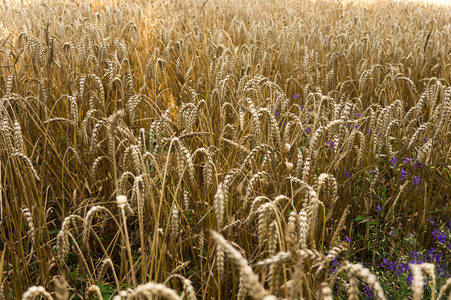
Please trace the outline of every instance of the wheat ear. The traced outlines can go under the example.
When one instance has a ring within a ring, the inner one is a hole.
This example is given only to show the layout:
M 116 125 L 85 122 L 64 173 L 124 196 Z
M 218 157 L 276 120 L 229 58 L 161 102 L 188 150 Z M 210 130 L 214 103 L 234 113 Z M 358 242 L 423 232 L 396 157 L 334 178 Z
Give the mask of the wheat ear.
M 218 243 L 230 259 L 236 264 L 244 278 L 246 287 L 249 289 L 249 293 L 254 299 L 275 300 L 276 297 L 268 295 L 267 292 L 259 281 L 258 276 L 254 273 L 252 269 L 248 264 L 247 260 L 235 249 L 219 234 L 213 231 L 211 231 L 212 238 Z
M 224 221 L 225 207 L 226 203 L 225 202 L 225 198 L 223 186 L 223 183 L 219 183 L 217 191 L 214 197 L 214 205 L 216 217 L 218 224 L 218 228 L 222 228 L 221 227 Z
M 93 300 L 97 295 L 97 299 L 102 299 L 102 297 L 100 289 L 97 285 L 92 285 L 88 287 L 86 291 L 86 295 L 85 299 L 88 300 Z
M 185 293 L 187 296 L 188 300 L 196 300 L 196 294 L 194 289 L 190 280 L 186 278 L 181 275 L 177 274 L 172 274 L 174 275 L 170 275 L 165 281 L 164 284 L 166 284 L 170 279 L 175 278 L 179 279 L 182 283 Z
M 36 296 L 37 297 L 39 296 L 43 297 L 48 300 L 53 300 L 53 297 L 46 291 L 44 287 L 40 286 L 31 286 L 22 296 L 22 300 L 34 300 Z
M 29 229 L 28 234 L 30 238 L 32 247 L 34 246 L 35 242 L 35 232 L 36 234 L 33 218 L 31 213 L 27 207 L 23 206 L 21 210 L 22 210 L 22 213 L 27 223 Z
M 412 283 L 412 287 L 414 300 L 419 300 L 423 299 L 424 273 L 428 274 L 431 278 L 433 282 L 432 283 L 432 294 L 431 299 L 434 299 L 436 281 L 434 269 L 434 265 L 429 263 L 418 264 L 409 264 L 409 268 L 412 274 L 413 279 Z
M 145 284 L 138 286 L 132 294 L 134 294 L 135 298 L 140 298 L 139 296 L 141 295 L 152 299 L 154 295 L 155 296 L 159 296 L 165 298 L 169 300 L 182 300 L 182 299 L 174 290 L 167 287 L 165 285 L 151 282 Z

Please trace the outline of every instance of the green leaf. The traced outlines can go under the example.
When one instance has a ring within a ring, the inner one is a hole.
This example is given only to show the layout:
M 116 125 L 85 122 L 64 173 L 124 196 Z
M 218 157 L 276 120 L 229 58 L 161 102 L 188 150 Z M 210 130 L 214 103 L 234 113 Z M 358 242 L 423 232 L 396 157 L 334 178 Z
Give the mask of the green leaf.
M 356 221 L 360 221 L 369 219 L 371 217 L 367 217 L 359 215 L 353 220 Z
M 100 283 L 97 283 L 97 285 L 99 288 L 103 299 L 105 300 L 110 299 L 114 292 L 116 290 L 112 288 L 112 287 L 108 285 L 104 285 Z
M 445 173 L 448 180 L 448 182 L 451 186 L 451 176 L 450 171 L 446 168 L 444 168 L 444 173 Z

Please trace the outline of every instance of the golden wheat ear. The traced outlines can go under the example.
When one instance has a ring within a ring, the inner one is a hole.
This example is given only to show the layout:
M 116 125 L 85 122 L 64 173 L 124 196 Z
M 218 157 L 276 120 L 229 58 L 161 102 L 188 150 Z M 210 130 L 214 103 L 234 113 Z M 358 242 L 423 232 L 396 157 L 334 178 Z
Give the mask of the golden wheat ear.
M 243 276 L 250 295 L 255 299 L 262 299 L 269 300 L 276 299 L 276 297 L 268 294 L 268 292 L 264 289 L 263 285 L 259 281 L 258 276 L 255 274 L 245 258 L 233 247 L 225 240 L 223 236 L 219 234 L 214 231 L 211 231 L 211 236 L 232 261 L 239 268 L 240 272 L 240 276 Z

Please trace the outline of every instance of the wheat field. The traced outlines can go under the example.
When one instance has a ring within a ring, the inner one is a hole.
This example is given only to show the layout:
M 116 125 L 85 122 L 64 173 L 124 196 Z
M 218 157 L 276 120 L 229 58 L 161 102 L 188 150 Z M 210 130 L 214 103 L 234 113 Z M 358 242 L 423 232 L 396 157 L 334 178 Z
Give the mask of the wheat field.
M 451 122 L 451 24 L 451 11 L 438 6 L 386 1 L 373 4 L 333 1 L 275 0 L 97 1 L 41 0 L 0 3 L 0 47 L 0 299 L 336 299 L 451 299 Z

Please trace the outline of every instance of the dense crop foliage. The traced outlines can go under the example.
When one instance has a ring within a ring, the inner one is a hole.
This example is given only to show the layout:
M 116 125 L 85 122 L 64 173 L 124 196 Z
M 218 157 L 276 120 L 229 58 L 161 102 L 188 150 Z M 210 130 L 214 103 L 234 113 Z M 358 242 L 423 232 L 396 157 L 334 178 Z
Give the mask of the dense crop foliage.
M 91 3 L 49 0 L 23 5 L 0 4 L 0 170 L 0 298 L 49 299 L 140 298 L 158 296 L 170 299 L 277 299 L 357 299 L 361 297 L 381 299 L 436 299 L 447 293 L 450 255 L 451 143 L 451 78 L 450 9 L 389 1 L 367 6 L 335 1 L 265 0 L 120 1 Z

